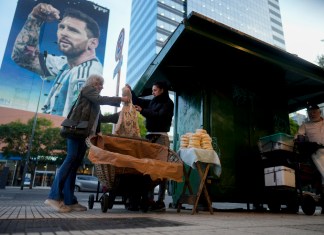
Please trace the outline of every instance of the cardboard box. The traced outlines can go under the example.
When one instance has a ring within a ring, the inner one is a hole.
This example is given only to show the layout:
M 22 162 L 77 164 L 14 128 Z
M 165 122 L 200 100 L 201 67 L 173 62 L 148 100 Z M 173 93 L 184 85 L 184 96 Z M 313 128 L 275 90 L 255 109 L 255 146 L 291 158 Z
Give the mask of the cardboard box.
M 295 170 L 285 166 L 272 166 L 274 167 L 269 167 L 264 169 L 265 182 L 265 186 L 282 186 L 295 187 Z
M 260 152 L 264 153 L 267 152 L 278 150 L 283 150 L 292 152 L 294 147 L 294 137 L 290 135 L 283 133 L 279 133 L 272 135 L 263 137 L 259 139 L 259 146 Z

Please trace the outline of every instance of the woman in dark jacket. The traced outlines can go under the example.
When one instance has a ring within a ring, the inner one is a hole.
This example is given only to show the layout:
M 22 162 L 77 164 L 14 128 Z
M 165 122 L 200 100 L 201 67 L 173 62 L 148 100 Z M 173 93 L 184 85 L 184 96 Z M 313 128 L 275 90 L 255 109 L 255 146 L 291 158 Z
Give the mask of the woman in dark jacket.
M 59 212 L 83 211 L 87 210 L 87 207 L 80 205 L 77 200 L 74 193 L 76 173 L 83 160 L 87 147 L 84 138 L 67 138 L 67 155 L 63 163 L 56 174 L 53 184 L 45 204 L 50 206 Z M 82 89 L 74 109 L 70 117 L 72 120 L 79 121 L 89 121 L 88 130 L 89 136 L 97 134 L 100 130 L 100 122 L 111 122 L 116 123 L 118 120 L 118 114 L 107 116 L 102 116 L 100 109 L 100 105 L 120 106 L 120 102 L 128 102 L 130 101 L 128 97 L 115 97 L 101 96 L 100 93 L 103 88 L 104 78 L 99 75 L 91 75 L 87 80 L 85 85 Z
M 132 90 L 132 101 L 138 111 L 145 117 L 147 133 L 146 138 L 152 142 L 160 144 L 165 146 L 170 147 L 170 143 L 168 135 L 171 126 L 172 120 L 174 113 L 174 102 L 170 99 L 167 84 L 161 81 L 155 82 L 152 87 L 152 91 L 153 99 L 150 100 L 137 97 Z M 159 185 L 158 200 L 155 202 L 153 201 L 154 197 L 154 191 L 149 193 L 149 197 L 151 200 L 151 211 L 165 211 L 165 206 L 164 202 L 166 186 L 166 178 Z M 127 86 L 131 89 L 129 85 L 125 85 Z

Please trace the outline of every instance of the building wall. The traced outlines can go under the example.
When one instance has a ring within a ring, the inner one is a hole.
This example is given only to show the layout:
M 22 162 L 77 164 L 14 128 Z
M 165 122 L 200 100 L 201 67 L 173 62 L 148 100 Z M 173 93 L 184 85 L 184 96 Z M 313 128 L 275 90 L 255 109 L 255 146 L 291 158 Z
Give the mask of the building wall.
M 137 82 L 137 80 L 143 73 L 156 55 L 156 51 L 157 9 L 157 1 L 139 1 L 133 0 L 132 5 L 130 26 L 129 43 L 128 57 L 127 66 L 127 77 L 131 78 L 126 82 L 132 86 Z
M 261 0 L 257 1 L 251 0 L 247 0 L 243 1 L 239 0 L 232 0 L 228 1 L 218 0 L 213 1 L 207 0 L 187 0 L 187 14 L 190 14 L 191 11 L 195 11 L 217 21 L 261 40 L 275 46 L 285 49 L 285 45 L 280 13 L 279 2 L 275 0 Z
M 4 55 L 0 69 L 0 106 L 5 107 L 30 111 L 33 112 L 39 104 L 40 109 L 44 106 L 51 93 L 51 89 L 55 86 L 54 82 L 54 77 L 50 76 L 43 78 L 45 74 L 39 74 L 20 66 L 11 58 L 12 52 L 17 36 L 24 24 L 29 14 L 37 3 L 45 2 L 51 4 L 63 14 L 66 8 L 71 8 L 81 10 L 97 21 L 100 29 L 99 44 L 96 50 L 96 56 L 104 65 L 109 18 L 109 10 L 96 4 L 92 1 L 84 0 L 73 1 L 59 0 L 52 1 L 44 0 L 16 0 L 17 5 L 12 23 L 5 50 Z M 49 22 L 43 24 L 39 33 L 39 53 L 42 54 L 46 51 L 48 55 L 58 56 L 63 55 L 57 44 L 57 22 Z M 82 85 L 78 81 L 78 86 Z M 58 72 L 61 68 L 57 68 Z
M 29 120 L 34 118 L 35 114 L 35 112 L 26 111 L 18 109 L 8 108 L 4 107 L 0 107 L 0 114 L 1 112 L 0 119 L 0 124 L 7 124 L 11 122 L 19 120 L 23 123 L 27 123 L 28 121 Z M 61 123 L 64 119 L 65 118 L 61 116 L 38 113 L 37 116 L 39 117 L 48 119 L 52 121 L 54 127 L 60 127 Z
M 263 162 L 258 143 L 260 138 L 280 132 L 289 134 L 290 130 L 285 87 L 284 82 L 282 71 L 274 68 L 262 74 L 262 80 L 260 74 L 252 69 L 244 70 L 239 63 L 236 68 L 226 73 L 226 80 L 211 87 L 207 80 L 211 74 L 201 72 L 199 85 L 192 82 L 197 76 L 186 77 L 186 86 L 182 86 L 180 91 L 176 92 L 176 99 L 175 132 L 178 136 L 174 140 L 177 150 L 180 145 L 180 136 L 188 132 L 194 132 L 198 128 L 205 128 L 213 140 L 213 145 L 220 158 L 222 169 L 221 177 L 209 185 L 210 194 L 213 201 L 242 202 L 250 202 L 262 200 L 263 196 L 264 182 Z M 182 184 L 176 184 L 174 202 L 180 194 Z M 197 174 L 192 174 L 192 183 L 198 178 Z
M 233 28 L 277 47 L 285 49 L 285 44 L 279 4 L 279 0 L 247 0 L 243 1 L 239 0 L 216 0 L 212 1 L 208 0 L 156 0 L 149 1 L 137 0 L 133 0 L 132 5 L 127 68 L 127 73 L 126 82 L 134 87 L 149 65 L 165 44 L 180 22 L 193 11 L 197 12 L 201 14 Z

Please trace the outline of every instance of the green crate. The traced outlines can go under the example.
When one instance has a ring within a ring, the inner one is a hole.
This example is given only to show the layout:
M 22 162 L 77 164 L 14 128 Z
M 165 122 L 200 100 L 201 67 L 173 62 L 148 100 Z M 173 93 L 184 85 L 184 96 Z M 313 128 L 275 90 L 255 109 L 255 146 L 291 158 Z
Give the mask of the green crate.
M 260 151 L 261 152 L 263 153 L 268 152 L 279 150 L 283 150 L 292 152 L 294 147 L 294 137 L 290 135 L 283 133 L 278 133 L 276 134 L 275 134 L 263 137 L 259 139 L 259 143 L 258 143 Z

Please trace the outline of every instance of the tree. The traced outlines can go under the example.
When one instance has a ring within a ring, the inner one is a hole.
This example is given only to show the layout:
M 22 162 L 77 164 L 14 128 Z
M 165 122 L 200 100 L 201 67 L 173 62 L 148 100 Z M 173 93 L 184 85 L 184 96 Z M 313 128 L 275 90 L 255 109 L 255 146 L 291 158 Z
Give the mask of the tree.
M 319 56 L 317 57 L 317 61 L 318 65 L 322 68 L 324 68 L 324 55 Z
M 30 152 L 30 156 L 34 157 L 41 156 L 51 156 L 62 157 L 66 155 L 66 143 L 65 139 L 60 136 L 60 128 L 54 127 L 52 121 L 45 118 L 39 118 L 37 121 L 34 137 L 32 144 L 32 148 Z M 31 129 L 33 125 L 33 119 L 30 119 L 27 124 Z M 31 136 L 29 133 L 28 137 L 28 141 Z
M 299 127 L 298 123 L 294 120 L 291 118 L 289 118 L 290 128 L 290 134 L 294 136 L 297 132 Z
M 109 123 L 101 123 L 101 130 L 102 134 L 112 134 L 113 124 Z
M 139 113 L 138 114 L 138 120 L 140 132 L 140 136 L 143 138 L 145 138 L 147 131 L 146 127 L 145 126 L 145 117 L 143 116 Z
M 33 174 L 38 161 L 50 162 L 51 163 L 54 161 L 61 162 L 63 158 L 66 154 L 66 141 L 59 135 L 60 128 L 53 127 L 53 123 L 49 120 L 44 118 L 38 118 L 35 129 L 34 136 L 31 147 L 30 152 L 30 159 L 26 159 L 33 126 L 34 119 L 30 119 L 26 125 L 19 120 L 5 124 L 0 125 L 0 141 L 3 145 L 2 150 L 4 156 L 8 158 L 11 156 L 20 156 L 22 164 L 23 166 L 27 160 L 32 164 L 29 165 L 31 173 Z
M 8 124 L 4 124 L 0 125 L 0 140 L 4 145 L 4 147 L 2 147 L 3 155 L 6 157 L 12 155 L 17 155 L 22 156 L 26 154 L 27 153 L 28 143 L 28 139 L 27 135 L 30 131 L 29 132 L 29 127 L 25 124 L 21 123 L 18 119 L 18 121 L 12 122 Z

